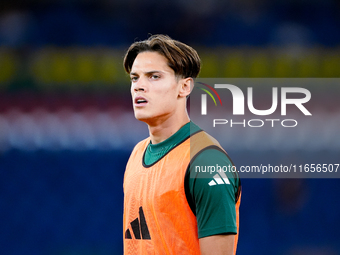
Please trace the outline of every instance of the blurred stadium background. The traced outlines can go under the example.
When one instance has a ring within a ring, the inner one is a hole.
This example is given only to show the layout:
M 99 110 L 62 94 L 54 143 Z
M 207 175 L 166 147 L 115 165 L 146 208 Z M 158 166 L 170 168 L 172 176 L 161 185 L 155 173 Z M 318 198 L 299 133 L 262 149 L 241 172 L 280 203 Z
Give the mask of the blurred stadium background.
M 200 77 L 299 77 L 340 78 L 340 2 L 335 0 L 216 1 L 190 0 L 185 1 L 125 0 L 2 0 L 0 6 L 0 255 L 85 255 L 122 254 L 123 173 L 129 154 L 135 143 L 147 136 L 147 127 L 134 119 L 129 92 L 129 79 L 123 71 L 122 63 L 124 52 L 133 41 L 147 38 L 149 34 L 163 33 L 194 46 L 202 57 L 203 67 Z M 240 235 L 238 254 L 285 255 L 340 255 L 340 226 L 339 179 L 244 179 L 243 184 Z M 237 136 L 223 144 L 237 164 L 250 165 L 270 159 L 271 164 L 278 164 L 288 158 L 294 162 L 311 163 L 317 158 L 323 163 L 339 163 L 340 141 L 338 134 L 340 115 L 340 103 L 319 110 L 320 119 L 332 120 L 328 133 L 319 138 L 317 126 L 306 125 L 306 132 L 297 149 L 279 146 L 285 137 L 278 137 L 276 148 L 260 148 L 258 143 L 237 143 Z M 323 101 L 327 106 L 328 98 L 324 97 Z

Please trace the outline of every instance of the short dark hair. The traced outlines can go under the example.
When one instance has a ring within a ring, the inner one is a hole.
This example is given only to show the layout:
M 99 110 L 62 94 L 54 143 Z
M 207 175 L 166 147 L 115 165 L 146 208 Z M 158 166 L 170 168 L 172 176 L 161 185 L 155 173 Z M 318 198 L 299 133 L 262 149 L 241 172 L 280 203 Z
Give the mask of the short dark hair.
M 129 74 L 135 59 L 139 53 L 144 52 L 157 52 L 164 56 L 168 61 L 168 66 L 174 70 L 176 76 L 180 76 L 182 78 L 189 78 L 187 77 L 196 78 L 200 71 L 201 66 L 201 62 L 198 54 L 195 49 L 183 43 L 173 39 L 166 35 L 151 35 L 147 40 L 135 42 L 130 46 L 125 55 L 124 60 L 124 67 L 125 71 Z

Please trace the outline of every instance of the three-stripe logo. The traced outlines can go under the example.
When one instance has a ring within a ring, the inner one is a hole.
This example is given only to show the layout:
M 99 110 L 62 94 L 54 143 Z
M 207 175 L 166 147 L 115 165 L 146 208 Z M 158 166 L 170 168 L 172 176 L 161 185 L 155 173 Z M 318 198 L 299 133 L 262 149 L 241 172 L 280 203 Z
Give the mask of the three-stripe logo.
M 230 182 L 226 175 L 224 174 L 226 173 L 221 172 L 222 178 L 218 173 L 213 176 L 213 180 L 211 180 L 208 184 L 209 186 L 213 186 L 219 184 L 217 185 L 224 184 L 230 184 Z
M 138 217 L 135 219 L 130 223 L 132 231 L 134 235 L 135 239 L 137 239 L 150 240 L 151 238 L 148 227 L 146 221 L 144 213 L 142 207 L 140 207 L 139 210 L 139 219 Z M 129 227 L 125 232 L 125 239 L 133 239 Z

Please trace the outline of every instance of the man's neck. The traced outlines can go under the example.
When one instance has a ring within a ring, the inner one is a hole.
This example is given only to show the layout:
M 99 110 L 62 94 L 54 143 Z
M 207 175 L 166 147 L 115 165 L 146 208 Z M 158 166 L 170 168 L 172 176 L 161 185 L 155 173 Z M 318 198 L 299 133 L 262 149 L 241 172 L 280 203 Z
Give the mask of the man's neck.
M 180 119 L 181 120 L 176 120 L 176 121 L 168 119 L 168 120 L 155 125 L 152 125 L 148 124 L 151 141 L 152 144 L 156 144 L 161 142 L 172 136 L 174 134 L 182 127 L 190 121 L 189 117 L 187 116 Z

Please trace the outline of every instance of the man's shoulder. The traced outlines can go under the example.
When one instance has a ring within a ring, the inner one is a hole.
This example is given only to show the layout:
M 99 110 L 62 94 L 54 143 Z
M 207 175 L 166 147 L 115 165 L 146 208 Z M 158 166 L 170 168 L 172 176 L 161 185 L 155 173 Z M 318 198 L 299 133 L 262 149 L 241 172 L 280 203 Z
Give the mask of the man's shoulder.
M 191 136 L 190 141 L 190 145 L 193 153 L 194 152 L 195 152 L 194 155 L 208 149 L 213 149 L 213 148 L 221 150 L 225 152 L 223 148 L 217 140 L 212 136 L 206 132 L 202 130 L 202 131 L 196 133 Z

